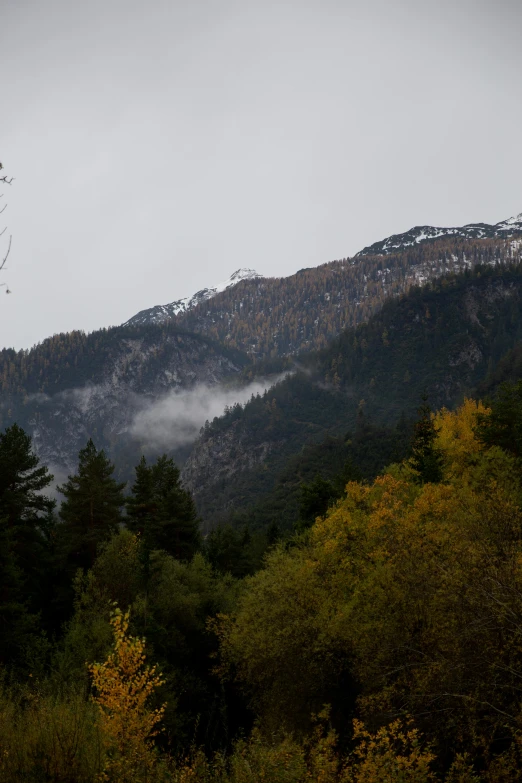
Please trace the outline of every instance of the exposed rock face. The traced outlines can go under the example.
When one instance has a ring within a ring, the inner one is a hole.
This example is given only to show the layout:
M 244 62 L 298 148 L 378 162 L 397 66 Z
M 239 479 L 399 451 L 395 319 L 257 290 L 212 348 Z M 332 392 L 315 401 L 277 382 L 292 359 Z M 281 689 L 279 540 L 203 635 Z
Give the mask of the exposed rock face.
M 211 436 L 201 438 L 193 449 L 183 468 L 181 476 L 184 484 L 195 496 L 204 492 L 212 486 L 235 480 L 234 476 L 240 472 L 250 470 L 259 464 L 265 461 L 268 456 L 277 446 L 277 442 L 268 440 L 254 444 L 250 442 L 250 434 L 239 426 L 239 422 L 235 422 L 229 429 Z
M 132 425 L 138 414 L 167 395 L 180 390 L 191 389 L 199 385 L 212 386 L 237 373 L 241 367 L 212 344 L 197 336 L 162 332 L 158 330 L 156 336 L 124 338 L 116 342 L 107 360 L 93 372 L 92 380 L 80 386 L 46 394 L 33 394 L 14 402 L 16 409 L 16 420 L 32 435 L 35 448 L 42 461 L 60 474 L 69 472 L 75 468 L 79 451 L 91 436 L 98 447 L 107 448 L 113 458 L 119 456 L 125 461 L 138 454 L 141 446 L 132 432 Z

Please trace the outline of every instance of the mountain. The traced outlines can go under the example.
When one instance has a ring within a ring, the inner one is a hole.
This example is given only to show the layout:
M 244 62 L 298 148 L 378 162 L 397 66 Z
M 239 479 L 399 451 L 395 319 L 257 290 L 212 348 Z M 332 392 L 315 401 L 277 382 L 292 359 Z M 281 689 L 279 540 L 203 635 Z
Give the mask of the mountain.
M 90 437 L 111 453 L 126 478 L 140 450 L 167 451 L 183 462 L 204 421 L 220 412 L 219 406 L 245 396 L 245 388 L 236 396 L 216 392 L 233 379 L 244 386 L 257 378 L 289 368 L 299 353 L 298 367 L 308 367 L 306 353 L 316 356 L 340 336 L 375 318 L 386 303 L 431 280 L 481 267 L 500 270 L 522 260 L 522 242 L 518 237 L 518 222 L 504 221 L 506 229 L 497 237 L 471 238 L 450 235 L 416 244 L 386 255 L 366 255 L 305 269 L 287 278 L 263 278 L 251 270 L 240 269 L 224 283 L 202 291 L 178 307 L 177 315 L 165 320 L 166 304 L 161 312 L 145 311 L 122 326 L 86 335 L 80 332 L 54 336 L 28 351 L 0 351 L 0 426 L 17 421 L 33 435 L 40 457 L 58 470 L 67 472 L 74 466 L 79 448 Z M 216 512 L 203 497 L 214 480 L 225 483 L 237 473 L 232 448 L 253 471 L 281 446 L 281 459 L 292 453 L 292 443 L 302 444 L 353 424 L 353 405 L 339 412 L 337 396 L 331 392 L 342 376 L 336 357 L 322 380 L 311 387 L 306 413 L 302 418 L 302 434 L 296 439 L 280 428 L 280 418 L 292 429 L 295 415 L 291 405 L 283 414 L 271 409 L 269 424 L 262 414 L 259 419 L 260 434 L 268 427 L 270 437 L 252 441 L 248 429 L 238 424 L 218 438 L 203 440 L 194 451 L 186 470 L 187 481 L 200 493 L 201 508 Z M 298 401 L 301 380 L 299 374 L 282 388 L 293 388 Z M 275 475 L 269 471 L 259 479 L 261 485 Z M 356 397 L 371 400 L 367 391 L 358 391 Z M 159 413 L 155 418 L 145 414 L 151 409 Z M 225 497 L 216 492 L 216 503 Z
M 469 224 L 462 227 L 445 228 L 428 226 L 417 226 L 404 233 L 395 235 L 375 243 L 358 252 L 355 257 L 358 258 L 371 255 L 387 255 L 426 243 L 443 238 L 482 239 L 495 239 L 507 237 L 522 236 L 522 212 L 519 215 L 492 225 L 483 223 Z
M 415 288 L 401 298 L 391 299 L 368 322 L 347 330 L 326 349 L 301 357 L 296 373 L 244 406 L 237 406 L 207 427 L 193 448 L 183 470 L 183 479 L 194 494 L 201 515 L 210 526 L 241 512 L 243 518 L 253 518 L 256 507 L 262 524 L 262 505 L 280 483 L 288 460 L 299 454 L 304 447 L 320 443 L 329 437 L 344 439 L 362 415 L 379 426 L 393 426 L 404 416 L 413 416 L 423 393 L 427 391 L 432 407 L 453 406 L 480 384 L 504 355 L 522 341 L 522 267 L 521 263 L 508 267 L 480 267 Z
M 210 288 L 204 288 L 190 297 L 177 300 L 165 305 L 160 305 L 141 311 L 123 324 L 123 326 L 139 326 L 162 323 L 182 313 L 186 313 L 198 305 L 207 301 L 222 292 L 234 287 L 243 280 L 256 280 L 263 277 L 252 269 L 242 268 L 237 270 L 226 280 Z

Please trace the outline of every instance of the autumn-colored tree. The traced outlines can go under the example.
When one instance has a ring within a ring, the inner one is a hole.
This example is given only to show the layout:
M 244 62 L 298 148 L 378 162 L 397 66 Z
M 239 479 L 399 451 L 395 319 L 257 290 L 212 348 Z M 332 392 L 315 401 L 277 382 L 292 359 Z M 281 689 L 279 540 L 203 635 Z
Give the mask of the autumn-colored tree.
M 360 721 L 354 719 L 354 738 L 358 743 L 351 760 L 345 769 L 341 779 L 342 783 L 383 783 L 388 780 L 392 783 L 435 783 L 436 779 L 431 767 L 436 756 L 428 749 L 424 748 L 418 731 L 411 723 L 404 725 L 398 720 L 372 734 Z
M 452 780 L 471 780 L 479 768 L 502 769 L 504 777 L 492 772 L 488 780 L 518 780 L 512 771 L 520 765 L 522 715 L 519 696 L 522 665 L 522 527 L 520 475 L 516 458 L 495 445 L 489 448 L 475 436 L 476 417 L 489 415 L 482 405 L 468 399 L 456 412 L 442 411 L 433 418 L 432 447 L 440 453 L 441 482 L 420 482 L 409 461 L 391 467 L 371 485 L 349 483 L 345 498 L 314 523 L 307 538 L 268 556 L 265 569 L 250 578 L 234 612 L 218 622 L 223 663 L 230 663 L 239 682 L 249 694 L 264 727 L 284 726 L 299 735 L 306 706 L 332 703 L 332 721 L 341 731 L 354 707 L 369 726 L 374 726 L 405 712 L 416 716 L 417 727 L 434 747 L 445 748 L 442 762 L 446 771 L 453 765 Z M 458 778 L 458 760 L 467 751 L 476 766 Z
M 114 636 L 114 647 L 104 664 L 95 663 L 89 666 L 95 692 L 93 699 L 100 709 L 100 719 L 107 751 L 107 761 L 101 780 L 117 783 L 135 783 L 148 780 L 156 764 L 156 756 L 152 739 L 158 732 L 158 725 L 164 713 L 165 705 L 155 709 L 149 706 L 150 698 L 163 681 L 155 666 L 150 667 L 145 665 L 145 640 L 129 635 L 129 612 L 123 613 L 117 607 L 110 618 Z

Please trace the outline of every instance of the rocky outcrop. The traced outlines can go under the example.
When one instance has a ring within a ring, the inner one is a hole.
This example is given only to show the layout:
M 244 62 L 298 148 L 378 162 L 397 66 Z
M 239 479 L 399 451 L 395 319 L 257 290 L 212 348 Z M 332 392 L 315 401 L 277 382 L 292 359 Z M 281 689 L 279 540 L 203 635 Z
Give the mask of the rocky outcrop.
M 250 470 L 260 463 L 264 462 L 270 453 L 276 448 L 277 444 L 268 440 L 258 443 L 252 444 L 249 432 L 240 426 L 240 422 L 234 422 L 229 429 L 211 435 L 203 436 L 192 451 L 185 464 L 181 474 L 184 485 L 196 496 L 203 494 L 213 485 L 217 485 L 234 480 L 234 476 L 243 471 Z
M 51 393 L 30 394 L 18 399 L 10 399 L 10 418 L 3 417 L 5 423 L 9 423 L 9 418 L 18 421 L 32 436 L 35 449 L 44 463 L 51 466 L 58 475 L 69 472 L 75 468 L 79 451 L 91 436 L 98 447 L 105 447 L 113 458 L 120 457 L 120 463 L 124 464 L 136 458 L 143 444 L 132 427 L 137 417 L 166 396 L 203 386 L 212 388 L 240 371 L 241 365 L 233 360 L 213 344 L 198 336 L 164 332 L 158 329 L 151 337 L 150 329 L 146 336 L 124 337 L 115 341 L 109 356 L 93 372 L 91 377 L 83 384 Z

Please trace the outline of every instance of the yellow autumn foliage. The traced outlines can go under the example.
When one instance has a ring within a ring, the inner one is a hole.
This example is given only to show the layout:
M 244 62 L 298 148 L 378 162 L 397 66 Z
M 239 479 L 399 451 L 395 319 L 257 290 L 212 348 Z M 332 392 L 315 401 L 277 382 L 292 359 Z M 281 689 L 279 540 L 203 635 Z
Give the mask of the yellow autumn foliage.
M 250 579 L 234 613 L 220 627 L 223 665 L 229 665 L 251 697 L 266 730 L 278 726 L 297 733 L 308 730 L 302 722 L 304 702 L 309 713 L 320 709 L 320 701 L 335 705 L 351 703 L 369 725 L 389 725 L 395 716 L 407 713 L 417 716 L 415 729 L 456 760 L 464 747 L 485 765 L 508 765 L 506 753 L 519 753 L 522 718 L 519 696 L 522 680 L 522 528 L 520 477 L 516 461 L 497 447 L 487 448 L 475 437 L 476 414 L 488 413 L 483 404 L 467 399 L 457 411 L 443 410 L 435 416 L 436 445 L 443 457 L 442 483 L 420 485 L 413 480 L 409 465 L 395 466 L 370 485 L 350 483 L 345 498 L 314 525 L 307 537 L 269 556 L 265 570 Z M 373 760 L 359 781 L 380 780 Z M 413 772 L 421 780 L 431 780 L 427 764 Z M 391 780 L 418 780 L 404 769 Z M 375 739 L 364 741 L 372 758 Z M 411 748 L 417 734 L 405 735 Z M 502 750 L 497 737 L 504 737 Z
M 146 666 L 145 640 L 129 635 L 129 612 L 123 613 L 117 608 L 112 614 L 111 621 L 114 637 L 114 648 L 104 663 L 89 666 L 95 690 L 93 700 L 100 710 L 101 727 L 107 751 L 107 761 L 100 780 L 118 783 L 134 783 L 141 780 L 147 780 L 157 761 L 152 740 L 158 734 L 158 726 L 166 706 L 151 710 L 148 703 L 153 693 L 163 682 L 155 667 Z

